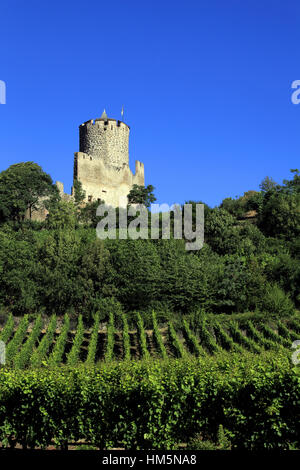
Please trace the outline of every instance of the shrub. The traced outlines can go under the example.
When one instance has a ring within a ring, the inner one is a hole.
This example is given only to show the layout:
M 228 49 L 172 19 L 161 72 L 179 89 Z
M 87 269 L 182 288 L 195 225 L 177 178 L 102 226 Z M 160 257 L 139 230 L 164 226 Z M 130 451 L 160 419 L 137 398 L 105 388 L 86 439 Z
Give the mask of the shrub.
M 275 284 L 273 285 L 268 285 L 264 296 L 262 299 L 261 310 L 265 312 L 271 316 L 281 317 L 293 315 L 295 311 L 295 308 L 293 303 L 289 296 L 277 285 Z

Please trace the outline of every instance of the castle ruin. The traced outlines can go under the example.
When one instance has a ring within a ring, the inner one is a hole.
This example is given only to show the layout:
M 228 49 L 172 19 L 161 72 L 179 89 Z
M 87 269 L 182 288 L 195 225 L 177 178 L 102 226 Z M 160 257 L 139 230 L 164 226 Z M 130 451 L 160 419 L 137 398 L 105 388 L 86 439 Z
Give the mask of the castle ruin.
M 133 174 L 129 167 L 129 139 L 130 127 L 122 121 L 108 118 L 105 110 L 100 118 L 85 122 L 79 126 L 79 152 L 74 153 L 74 181 L 79 180 L 86 195 L 86 202 L 98 201 L 102 200 L 108 205 L 115 207 L 120 206 L 126 206 L 127 202 L 127 196 L 134 184 L 140 185 L 144 185 L 144 164 L 139 161 L 135 161 L 135 174 Z M 74 195 L 74 187 L 72 187 L 72 195 Z
M 100 118 L 87 121 L 79 126 L 79 152 L 74 153 L 74 164 L 73 183 L 71 195 L 64 193 L 64 185 L 60 182 L 55 182 L 58 188 L 62 199 L 66 201 L 74 199 L 74 183 L 76 180 L 81 182 L 83 191 L 85 192 L 85 202 L 104 201 L 106 205 L 117 207 L 126 207 L 127 203 L 127 196 L 134 184 L 140 185 L 144 185 L 144 164 L 139 161 L 135 161 L 135 174 L 129 169 L 129 139 L 130 127 L 122 121 L 109 118 L 104 110 Z M 48 213 L 45 208 L 40 210 L 33 212 L 30 218 L 34 220 L 44 220 Z

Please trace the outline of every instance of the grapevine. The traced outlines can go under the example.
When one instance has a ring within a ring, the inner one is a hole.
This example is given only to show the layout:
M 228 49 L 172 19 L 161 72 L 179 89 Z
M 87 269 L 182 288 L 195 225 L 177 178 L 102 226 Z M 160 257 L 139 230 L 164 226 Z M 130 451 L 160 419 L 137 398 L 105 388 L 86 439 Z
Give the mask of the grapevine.
M 169 321 L 168 326 L 169 338 L 172 345 L 174 349 L 176 357 L 181 357 L 181 358 L 186 356 L 187 355 L 182 343 L 181 342 L 178 338 L 177 334 L 173 325 L 171 321 Z
M 164 359 L 167 359 L 167 352 L 164 344 L 162 338 L 161 334 L 158 327 L 156 315 L 155 311 L 152 311 L 152 317 L 153 333 L 154 339 L 156 344 L 159 351 L 160 356 Z
M 8 364 L 12 364 L 13 361 L 16 356 L 23 341 L 26 335 L 29 322 L 29 319 L 27 313 L 21 320 L 17 329 L 12 339 L 8 344 L 6 350 L 6 360 Z
M 49 364 L 52 365 L 57 365 L 61 363 L 63 356 L 70 326 L 70 320 L 67 314 L 65 314 L 63 328 L 62 326 L 61 332 L 55 344 L 52 352 L 49 358 Z
M 84 337 L 84 326 L 83 322 L 82 315 L 80 315 L 78 321 L 77 329 L 73 343 L 72 347 L 68 355 L 67 356 L 67 365 L 70 366 L 74 366 L 78 363 L 80 350 Z
M 109 321 L 107 329 L 107 344 L 106 348 L 105 359 L 106 361 L 110 361 L 113 359 L 114 353 L 114 335 L 115 331 L 114 322 L 114 317 L 113 313 L 109 313 Z
M 141 354 L 144 359 L 148 359 L 150 356 L 148 349 L 147 350 L 146 333 L 144 327 L 143 321 L 140 314 L 138 312 L 137 317 L 137 326 L 139 337 L 140 348 L 141 350 Z
M 40 334 L 42 326 L 42 320 L 41 315 L 39 315 L 36 320 L 33 327 L 32 331 L 27 340 L 13 361 L 15 367 L 21 369 L 25 368 L 25 367 L 30 360 L 30 356 L 34 348 L 36 342 Z
M 91 366 L 94 364 L 96 356 L 98 340 L 98 334 L 100 319 L 99 315 L 97 312 L 95 319 L 93 328 L 89 344 L 87 357 L 86 362 L 87 365 Z
M 34 367 L 39 367 L 41 364 L 43 360 L 45 360 L 54 336 L 57 322 L 56 317 L 54 314 L 51 318 L 46 332 L 42 339 L 37 348 L 34 352 L 30 360 L 31 365 Z

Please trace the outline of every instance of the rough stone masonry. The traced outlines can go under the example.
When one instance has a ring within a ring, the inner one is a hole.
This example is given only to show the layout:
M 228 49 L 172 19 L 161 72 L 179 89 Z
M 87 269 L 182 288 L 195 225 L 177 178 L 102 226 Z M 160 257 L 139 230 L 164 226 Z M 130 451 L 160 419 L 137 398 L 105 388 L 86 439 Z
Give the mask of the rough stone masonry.
M 125 207 L 127 203 L 127 196 L 131 189 L 133 184 L 144 185 L 144 164 L 139 161 L 135 161 L 135 174 L 129 169 L 129 139 L 130 127 L 122 121 L 109 118 L 104 110 L 100 118 L 87 121 L 79 126 L 79 152 L 74 153 L 74 168 L 73 181 L 79 180 L 86 195 L 85 202 L 104 201 L 107 205 Z M 71 195 L 64 193 L 64 187 L 62 182 L 56 182 L 63 200 L 72 200 L 74 196 L 74 186 L 72 186 Z M 31 218 L 34 220 L 44 220 L 47 215 L 45 208 L 32 213 Z

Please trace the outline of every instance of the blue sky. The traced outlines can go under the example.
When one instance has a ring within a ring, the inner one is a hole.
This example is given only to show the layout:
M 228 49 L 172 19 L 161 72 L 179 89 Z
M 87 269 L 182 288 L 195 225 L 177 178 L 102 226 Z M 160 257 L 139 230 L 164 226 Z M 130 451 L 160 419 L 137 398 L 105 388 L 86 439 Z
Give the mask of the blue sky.
M 257 190 L 262 179 L 268 175 L 278 182 L 290 177 L 290 168 L 300 168 L 300 106 L 291 103 L 292 82 L 300 78 L 300 3 L 295 0 L 198 0 L 106 1 L 80 2 L 76 0 L 28 1 L 2 0 L 0 10 L 0 79 L 7 83 L 7 103 L 0 106 L 0 171 L 19 161 L 35 161 L 55 180 L 63 181 L 66 193 L 71 191 L 74 152 L 78 151 L 78 126 L 86 120 L 100 116 L 104 107 L 110 117 L 119 119 L 122 104 L 125 110 L 124 120 L 131 127 L 130 142 L 130 165 L 133 170 L 135 159 L 145 163 L 145 183 L 155 186 L 155 193 L 159 203 L 182 203 L 188 200 L 204 201 L 212 207 L 219 204 L 226 197 L 235 197 L 251 189 Z

